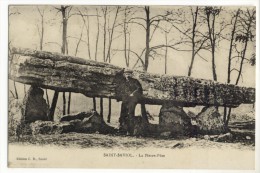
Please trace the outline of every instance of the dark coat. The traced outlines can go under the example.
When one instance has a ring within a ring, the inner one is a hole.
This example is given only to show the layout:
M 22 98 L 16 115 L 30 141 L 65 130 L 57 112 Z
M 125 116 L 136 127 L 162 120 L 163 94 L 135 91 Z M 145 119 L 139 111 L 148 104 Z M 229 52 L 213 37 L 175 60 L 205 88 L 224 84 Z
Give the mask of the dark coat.
M 122 98 L 123 101 L 128 99 L 131 94 L 138 99 L 140 99 L 142 95 L 143 91 L 142 93 L 142 87 L 138 80 L 130 77 L 129 78 L 128 80 L 124 79 L 122 79 L 117 89 L 117 95 Z

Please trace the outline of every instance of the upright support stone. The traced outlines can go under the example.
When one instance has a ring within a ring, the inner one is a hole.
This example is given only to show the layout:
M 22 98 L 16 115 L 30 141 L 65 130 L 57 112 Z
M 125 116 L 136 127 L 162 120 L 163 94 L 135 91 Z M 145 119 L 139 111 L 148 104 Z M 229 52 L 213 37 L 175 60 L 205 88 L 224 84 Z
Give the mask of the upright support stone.
M 29 123 L 34 122 L 38 120 L 47 121 L 48 119 L 48 111 L 49 109 L 45 99 L 43 97 L 44 91 L 40 88 L 35 86 L 31 86 L 26 94 L 26 95 L 23 100 L 22 113 L 22 121 L 25 123 Z
M 224 127 L 223 121 L 222 120 L 221 115 L 216 107 L 212 106 L 213 107 L 204 107 L 201 112 L 197 115 L 196 120 L 198 128 L 198 133 L 203 134 L 215 135 L 220 134 L 225 132 Z
M 160 111 L 159 120 L 159 131 L 164 134 L 166 133 L 164 132 L 168 132 L 169 136 L 178 136 L 189 135 L 190 131 L 191 124 L 191 120 L 190 119 L 184 111 L 182 107 L 172 105 L 168 104 L 163 104 Z

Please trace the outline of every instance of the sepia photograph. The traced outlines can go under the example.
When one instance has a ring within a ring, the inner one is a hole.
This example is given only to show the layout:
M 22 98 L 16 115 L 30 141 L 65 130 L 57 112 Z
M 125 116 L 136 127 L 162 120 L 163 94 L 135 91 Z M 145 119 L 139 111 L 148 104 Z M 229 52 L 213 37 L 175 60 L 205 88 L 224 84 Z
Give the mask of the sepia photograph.
M 187 5 L 85 5 L 51 4 L 15 5 L 8 6 L 8 168 L 133 168 L 233 170 L 255 170 L 255 154 L 256 66 L 256 23 L 257 17 L 256 6 L 250 5 L 215 6 Z

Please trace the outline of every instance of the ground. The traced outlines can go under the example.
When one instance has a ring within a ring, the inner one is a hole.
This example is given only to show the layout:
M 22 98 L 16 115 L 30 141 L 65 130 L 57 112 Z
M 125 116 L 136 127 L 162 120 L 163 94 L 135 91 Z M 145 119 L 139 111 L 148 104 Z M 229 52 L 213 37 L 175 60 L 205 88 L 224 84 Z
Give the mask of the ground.
M 202 138 L 197 138 L 175 139 L 174 138 L 168 139 L 154 138 L 148 137 L 142 138 L 118 135 L 111 135 L 93 134 L 71 133 L 66 134 L 48 135 L 26 136 L 23 137 L 19 143 L 15 137 L 10 137 L 9 140 L 10 144 L 22 145 L 26 144 L 45 145 L 51 145 L 68 147 L 85 148 L 118 148 L 123 149 L 152 147 L 156 148 L 175 149 L 188 148 L 193 147 L 207 149 L 217 148 L 220 149 L 225 149 L 230 148 L 242 150 L 248 150 L 253 151 L 255 148 L 254 143 L 249 141 L 241 141 L 233 143 L 217 142 L 206 140 Z
M 97 134 L 90 134 L 68 133 L 70 134 L 48 135 L 39 135 L 35 137 L 26 136 L 18 143 L 14 137 L 10 137 L 9 150 L 9 167 L 50 167 L 88 168 L 161 168 L 190 169 L 236 169 L 251 170 L 255 168 L 255 148 L 254 143 L 242 142 L 229 143 L 208 141 L 208 140 L 198 138 L 172 139 L 141 138 L 126 136 L 117 136 Z M 30 158 L 31 160 L 18 160 Z

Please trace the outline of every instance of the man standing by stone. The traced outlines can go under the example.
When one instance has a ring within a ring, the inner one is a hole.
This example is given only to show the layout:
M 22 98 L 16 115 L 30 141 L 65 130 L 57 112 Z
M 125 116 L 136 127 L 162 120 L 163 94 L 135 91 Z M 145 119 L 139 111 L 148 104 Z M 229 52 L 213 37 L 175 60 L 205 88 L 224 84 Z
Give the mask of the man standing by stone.
M 120 131 L 127 132 L 131 135 L 133 134 L 134 128 L 134 124 L 135 108 L 137 104 L 140 100 L 142 96 L 142 87 L 138 80 L 132 78 L 132 75 L 133 71 L 128 69 L 123 72 L 124 80 L 120 85 L 120 92 L 122 97 L 122 101 L 120 117 L 119 119 L 120 127 L 119 126 Z

